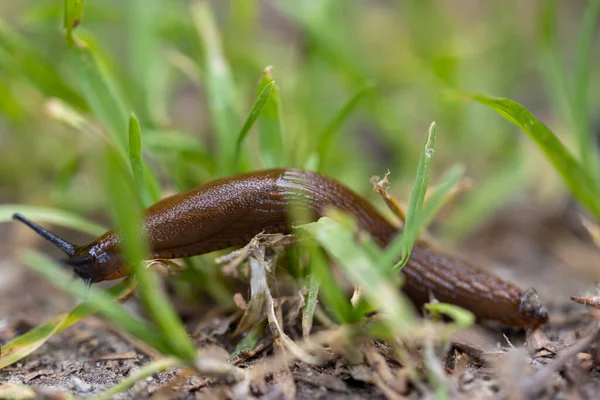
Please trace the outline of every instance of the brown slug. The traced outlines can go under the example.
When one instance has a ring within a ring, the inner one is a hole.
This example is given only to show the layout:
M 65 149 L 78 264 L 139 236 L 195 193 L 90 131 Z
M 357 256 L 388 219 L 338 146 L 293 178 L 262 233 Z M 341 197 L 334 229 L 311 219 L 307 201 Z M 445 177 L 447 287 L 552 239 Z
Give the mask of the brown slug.
M 289 233 L 292 227 L 286 211 L 295 204 L 308 208 L 312 218 L 318 219 L 327 207 L 333 206 L 355 217 L 360 227 L 368 232 L 384 248 L 399 231 L 364 199 L 337 181 L 313 172 L 299 169 L 272 169 L 216 180 L 186 192 L 163 199 L 145 211 L 142 220 L 142 225 L 152 253 L 151 258 L 168 259 L 194 256 L 230 247 L 246 245 L 257 233 Z M 429 301 L 431 294 L 440 301 L 454 304 L 471 311 L 480 319 L 492 320 L 523 328 L 535 328 L 547 322 L 548 314 L 534 289 L 524 291 L 492 274 L 459 260 L 440 254 L 421 244 L 415 244 L 409 261 L 402 270 L 405 280 L 404 291 L 417 305 Z M 23 222 L 68 254 L 67 262 L 88 284 L 127 276 L 128 270 L 119 253 L 119 236 L 113 231 L 109 231 L 88 245 L 76 246 L 63 240 L 20 215 L 16 214 L 12 217 Z

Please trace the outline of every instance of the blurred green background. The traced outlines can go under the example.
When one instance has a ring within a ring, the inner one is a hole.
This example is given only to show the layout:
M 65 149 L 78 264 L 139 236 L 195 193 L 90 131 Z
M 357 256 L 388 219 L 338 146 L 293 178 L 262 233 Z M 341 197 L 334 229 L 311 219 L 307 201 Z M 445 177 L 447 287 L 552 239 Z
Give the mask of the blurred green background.
M 444 223 L 444 233 L 458 237 L 470 231 L 501 205 L 525 192 L 550 205 L 565 198 L 562 183 L 525 136 L 489 109 L 460 97 L 459 90 L 506 97 L 519 101 L 552 128 L 569 147 L 576 148 L 575 130 L 591 130 L 599 108 L 600 70 L 592 67 L 600 62 L 598 35 L 593 33 L 584 53 L 577 51 L 580 33 L 589 17 L 588 1 L 487 1 L 442 0 L 387 1 L 277 0 L 183 1 L 167 0 L 87 1 L 76 41 L 86 42 L 90 52 L 75 53 L 65 38 L 62 0 L 32 0 L 0 3 L 0 201 L 61 208 L 105 220 L 107 203 L 99 153 L 109 142 L 126 152 L 128 114 L 134 111 L 140 121 L 144 161 L 148 170 L 166 193 L 183 190 L 219 176 L 276 165 L 317 169 L 342 181 L 373 200 L 369 178 L 390 171 L 393 195 L 407 200 L 426 131 L 431 121 L 436 121 L 438 131 L 432 183 L 454 164 L 464 164 L 475 185 Z M 265 111 L 243 144 L 239 161 L 232 154 L 237 136 L 257 96 L 259 79 L 268 65 L 280 98 L 278 108 Z M 281 132 L 283 151 L 277 142 L 260 141 L 256 130 Z M 582 75 L 587 80 L 578 86 L 573 81 Z M 577 87 L 584 87 L 587 92 L 572 94 Z M 590 72 L 576 74 L 583 64 Z

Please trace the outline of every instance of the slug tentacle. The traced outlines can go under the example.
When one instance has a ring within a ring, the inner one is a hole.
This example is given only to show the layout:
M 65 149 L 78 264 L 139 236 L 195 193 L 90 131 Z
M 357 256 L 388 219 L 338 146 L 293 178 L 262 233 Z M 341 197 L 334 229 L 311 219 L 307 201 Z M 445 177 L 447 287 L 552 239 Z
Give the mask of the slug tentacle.
M 41 236 L 61 250 L 70 257 L 73 257 L 75 254 L 75 246 L 45 229 L 21 215 L 21 214 L 16 213 L 11 217 L 15 220 L 19 220 L 28 226 Z

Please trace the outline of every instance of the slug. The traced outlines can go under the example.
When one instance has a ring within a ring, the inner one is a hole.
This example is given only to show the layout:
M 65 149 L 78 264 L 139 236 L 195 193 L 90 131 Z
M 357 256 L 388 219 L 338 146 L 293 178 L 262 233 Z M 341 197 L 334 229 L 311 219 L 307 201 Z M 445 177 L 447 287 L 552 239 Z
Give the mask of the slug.
M 292 226 L 286 211 L 290 206 L 297 205 L 308 209 L 310 216 L 315 220 L 322 216 L 325 208 L 333 206 L 355 217 L 360 228 L 370 233 L 380 246 L 385 247 L 399 231 L 364 199 L 337 181 L 313 172 L 297 169 L 271 169 L 220 179 L 203 185 L 189 191 L 166 198 L 145 210 L 142 220 L 142 228 L 151 249 L 151 258 L 166 259 L 189 257 L 235 246 L 245 245 L 258 233 L 290 233 Z M 405 282 L 403 290 L 417 304 L 426 303 L 432 295 L 440 301 L 457 305 L 473 312 L 478 319 L 492 320 L 522 328 L 535 328 L 548 321 L 548 313 L 534 289 L 524 291 L 492 274 L 462 261 L 440 254 L 421 244 L 416 244 L 409 260 L 402 271 Z M 115 231 L 109 231 L 87 245 L 77 246 L 67 242 L 16 213 L 13 218 L 23 222 L 68 255 L 66 263 L 73 267 L 74 271 L 89 284 L 124 277 L 129 271 L 119 253 L 119 237 Z

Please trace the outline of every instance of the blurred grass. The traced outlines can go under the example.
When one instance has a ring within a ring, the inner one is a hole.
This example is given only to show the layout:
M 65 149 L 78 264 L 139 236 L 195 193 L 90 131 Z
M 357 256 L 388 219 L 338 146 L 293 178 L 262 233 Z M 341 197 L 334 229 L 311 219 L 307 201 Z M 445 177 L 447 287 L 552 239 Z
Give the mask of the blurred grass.
M 75 137 L 73 133 L 47 119 L 43 105 L 52 96 L 85 113 L 90 107 L 123 152 L 127 147 L 127 116 L 131 110 L 144 119 L 143 132 L 157 132 L 148 143 L 151 164 L 157 162 L 160 181 L 188 187 L 234 170 L 235 139 L 264 65 L 273 65 L 278 78 L 287 145 L 280 161 L 265 161 L 267 165 L 323 165 L 323 171 L 341 179 L 365 194 L 369 175 L 392 169 L 395 184 L 392 189 L 399 198 L 407 197 L 420 145 L 419 133 L 432 118 L 448 131 L 441 141 L 436 176 L 459 158 L 477 185 L 469 197 L 479 196 L 478 187 L 504 168 L 502 160 L 521 144 L 510 129 L 481 109 L 448 97 L 442 89 L 457 88 L 510 97 L 536 110 L 548 110 L 548 104 L 566 99 L 571 104 L 570 95 L 545 90 L 544 83 L 534 77 L 541 68 L 543 75 L 553 67 L 544 63 L 547 38 L 527 27 L 549 23 L 542 8 L 569 6 L 549 1 L 525 6 L 511 0 L 502 7 L 488 3 L 469 10 L 467 5 L 409 1 L 388 4 L 348 2 L 344 7 L 331 1 L 307 1 L 297 8 L 284 1 L 269 1 L 266 6 L 228 2 L 214 4 L 212 12 L 203 1 L 179 2 L 165 10 L 165 0 L 132 1 L 114 8 L 86 2 L 80 41 L 98 50 L 83 63 L 87 48 L 65 46 L 57 21 L 64 19 L 63 8 L 45 0 L 32 0 L 0 6 L 2 45 L 0 55 L 4 127 L 1 138 L 11 150 L 0 162 L 0 176 L 5 177 L 4 194 L 13 202 L 41 203 L 52 186 L 52 180 L 36 178 L 41 169 L 56 177 L 73 154 L 92 153 L 97 139 Z M 578 49 L 594 46 L 591 36 L 594 12 L 592 5 L 571 19 L 559 18 L 564 12 L 555 12 L 554 29 L 586 19 L 581 34 L 563 29 L 555 33 L 552 47 L 556 59 L 564 58 L 564 44 L 580 37 Z M 588 82 L 588 94 L 600 85 L 597 71 L 585 67 L 585 54 L 589 54 L 588 66 L 597 61 L 598 52 L 577 51 L 578 82 Z M 246 170 L 261 166 L 255 153 L 272 143 L 252 136 L 244 147 Z M 97 168 L 84 162 L 74 176 L 70 193 L 92 188 L 87 177 L 98 173 Z M 168 55 L 178 53 L 196 64 L 197 80 L 193 82 L 170 62 Z M 73 206 L 86 212 L 102 209 L 102 199 L 93 196 Z M 74 66 L 79 75 L 88 74 L 99 85 L 86 88 L 72 72 Z M 570 115 L 561 114 L 546 122 L 558 126 L 569 126 Z M 376 91 L 363 99 L 366 82 L 378 82 Z M 511 196 L 516 190 L 508 183 L 497 190 Z M 590 113 L 599 100 L 591 99 L 581 107 Z M 174 148 L 181 136 L 191 145 Z M 535 186 L 535 179 L 517 184 Z M 202 153 L 191 153 L 195 142 Z M 311 162 L 316 144 L 319 157 Z M 575 97 L 583 97 L 581 83 Z M 465 25 L 466 11 L 473 13 Z M 425 20 L 431 29 L 422 30 Z M 31 155 L 24 163 L 22 155 Z
M 599 57 L 592 39 L 597 8 L 592 1 L 588 10 L 573 8 L 574 17 L 562 17 L 568 5 L 550 1 L 527 5 L 511 0 L 503 6 L 483 4 L 471 9 L 465 5 L 433 1 L 364 4 L 352 1 L 343 6 L 331 1 L 307 1 L 295 8 L 283 0 L 240 5 L 233 1 L 213 4 L 212 11 L 205 1 L 178 2 L 167 8 L 164 0 L 132 1 L 124 5 L 84 4 L 84 24 L 78 28 L 78 39 L 67 46 L 57 23 L 65 18 L 63 7 L 44 0 L 30 0 L 0 7 L 0 75 L 3 153 L 0 169 L 6 201 L 64 207 L 87 212 L 103 210 L 103 196 L 73 199 L 73 193 L 95 191 L 93 182 L 99 171 L 92 158 L 100 139 L 80 136 L 50 119 L 43 105 L 53 97 L 79 112 L 93 111 L 91 122 L 102 128 L 126 156 L 128 115 L 132 111 L 142 118 L 147 161 L 161 183 L 179 190 L 234 171 L 239 162 L 245 171 L 271 165 L 312 166 L 344 181 L 363 194 L 369 192 L 368 176 L 390 169 L 394 180 L 393 194 L 406 199 L 420 148 L 419 134 L 432 118 L 447 132 L 441 140 L 435 177 L 459 159 L 466 167 L 466 175 L 475 179 L 475 189 L 465 197 L 466 204 L 486 197 L 486 182 L 505 169 L 504 158 L 513 156 L 522 143 L 511 129 L 483 110 L 448 95 L 445 89 L 471 90 L 513 98 L 545 117 L 551 104 L 565 102 L 565 110 L 544 122 L 559 127 L 572 126 L 571 109 L 579 111 L 578 123 L 592 115 L 599 101 L 588 96 L 600 85 L 598 74 L 591 66 Z M 256 82 L 266 65 L 272 65 L 277 76 L 279 123 L 257 122 L 258 135 L 249 135 L 241 160 L 234 160 L 236 141 L 245 113 L 256 93 Z M 554 77 L 569 72 L 565 42 L 578 42 L 573 59 L 577 85 L 566 93 L 547 87 L 535 75 Z M 49 205 L 45 201 L 60 173 L 71 170 L 68 188 Z M 494 206 L 473 218 L 463 217 L 471 226 L 441 231 L 467 233 L 494 211 Z M 493 198 L 509 198 L 520 191 L 505 179 Z M 264 139 L 266 129 L 277 129 L 286 146 Z M 561 65 L 558 72 L 553 72 L 546 48 Z M 536 189 L 534 177 L 515 184 Z M 172 60 L 191 62 L 184 73 Z M 583 143 L 576 129 L 568 142 Z M 566 28 L 584 20 L 580 32 Z M 73 165 L 75 154 L 83 160 Z M 466 11 L 472 13 L 465 25 Z M 370 82 L 378 82 L 374 92 Z

